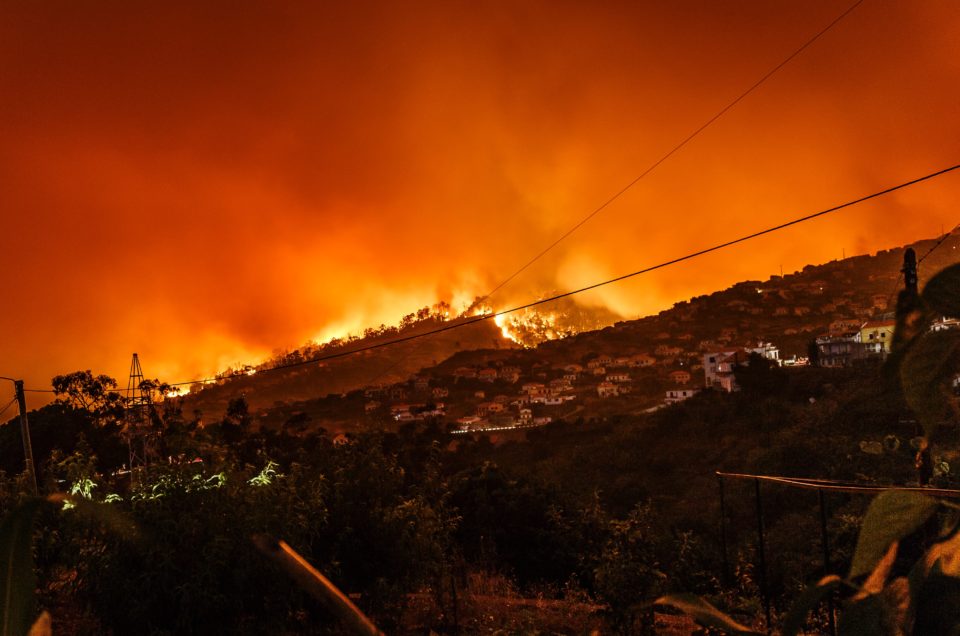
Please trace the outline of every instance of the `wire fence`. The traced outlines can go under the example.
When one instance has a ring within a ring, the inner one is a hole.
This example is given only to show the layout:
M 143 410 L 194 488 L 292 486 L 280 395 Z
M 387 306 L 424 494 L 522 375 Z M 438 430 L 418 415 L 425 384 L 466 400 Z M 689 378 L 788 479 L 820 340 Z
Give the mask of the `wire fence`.
M 891 490 L 917 492 L 934 497 L 960 500 L 960 490 L 909 486 L 886 486 L 862 484 L 848 481 L 723 472 L 717 471 L 716 475 L 718 482 L 720 510 L 719 531 L 724 584 L 729 585 L 732 577 L 730 551 L 731 535 L 731 517 L 738 516 L 742 521 L 745 516 L 753 516 L 753 523 L 756 527 L 755 562 L 756 581 L 760 592 L 764 615 L 766 632 L 771 634 L 772 622 L 771 594 L 767 553 L 770 538 L 764 513 L 766 503 L 779 493 L 772 488 L 800 489 L 816 494 L 817 522 L 819 526 L 819 550 L 824 574 L 830 573 L 834 555 L 828 525 L 831 514 L 829 496 L 835 498 L 839 495 L 865 495 L 872 496 Z M 729 481 L 749 483 L 751 492 L 748 496 L 753 500 L 752 513 L 739 510 L 730 501 L 731 493 L 726 485 Z M 827 616 L 829 632 L 836 636 L 837 630 L 835 611 L 835 598 L 827 596 Z

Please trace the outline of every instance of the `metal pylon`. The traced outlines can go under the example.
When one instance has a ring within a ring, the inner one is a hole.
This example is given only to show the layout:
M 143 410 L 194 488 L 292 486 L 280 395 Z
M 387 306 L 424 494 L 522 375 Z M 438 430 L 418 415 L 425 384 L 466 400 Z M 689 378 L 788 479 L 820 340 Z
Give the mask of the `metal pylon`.
M 158 433 L 153 424 L 151 416 L 152 402 L 150 392 L 143 390 L 144 377 L 137 353 L 133 353 L 125 401 L 124 436 L 128 443 L 131 475 L 133 480 L 139 480 L 155 456 Z

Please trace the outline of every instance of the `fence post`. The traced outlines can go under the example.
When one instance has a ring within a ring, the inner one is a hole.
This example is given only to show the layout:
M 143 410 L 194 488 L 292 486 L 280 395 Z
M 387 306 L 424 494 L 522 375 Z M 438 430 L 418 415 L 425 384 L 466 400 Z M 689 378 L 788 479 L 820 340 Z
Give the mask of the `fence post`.
M 766 622 L 766 633 L 771 634 L 771 604 L 767 581 L 765 554 L 764 527 L 761 495 L 760 480 L 755 477 L 755 495 L 758 536 L 759 582 L 764 606 Z
M 720 533 L 722 560 L 722 580 L 725 587 L 729 587 L 731 578 L 730 572 L 726 531 L 726 514 L 723 477 L 719 472 L 716 475 L 718 481 L 720 508 Z
M 827 528 L 827 516 L 824 492 L 819 487 L 817 490 L 818 494 L 820 515 L 821 533 L 821 540 L 823 553 L 824 577 L 829 573 L 830 564 L 829 547 Z M 833 594 L 827 595 L 828 622 L 832 636 L 837 636 L 837 626 L 836 628 Z

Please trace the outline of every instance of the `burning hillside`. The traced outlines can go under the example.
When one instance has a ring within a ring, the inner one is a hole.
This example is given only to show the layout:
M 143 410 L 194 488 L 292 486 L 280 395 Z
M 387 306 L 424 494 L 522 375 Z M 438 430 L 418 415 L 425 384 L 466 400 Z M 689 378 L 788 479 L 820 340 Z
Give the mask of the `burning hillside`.
M 497 316 L 495 320 L 504 336 L 526 347 L 533 347 L 545 341 L 563 338 L 583 332 L 596 330 L 612 324 L 621 317 L 604 307 L 583 307 L 568 297 L 543 305 L 507 314 Z

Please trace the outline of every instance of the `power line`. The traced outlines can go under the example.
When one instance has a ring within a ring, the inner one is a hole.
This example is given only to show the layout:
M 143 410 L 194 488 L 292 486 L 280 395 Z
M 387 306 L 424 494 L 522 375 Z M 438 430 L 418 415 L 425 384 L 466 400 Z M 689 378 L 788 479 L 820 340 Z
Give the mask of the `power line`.
M 33 392 L 52 393 L 56 393 L 51 389 L 31 389 L 27 388 L 22 390 L 26 392 Z M 18 382 L 13 378 L 5 376 L 0 376 L 0 380 L 7 380 L 13 382 Z
M 958 229 L 960 229 L 960 224 L 959 224 L 953 228 L 942 236 L 917 262 L 918 265 L 922 263 L 932 252 L 942 245 L 947 238 L 954 232 Z
M 652 172 L 740 102 L 827 32 L 861 4 L 864 0 L 857 0 L 835 19 L 809 39 L 801 46 L 769 71 L 737 97 L 666 153 L 649 166 L 638 176 L 582 219 L 575 225 L 477 301 L 479 304 L 484 302 L 594 217 L 624 194 L 645 177 Z M 374 376 L 369 383 L 374 382 L 388 373 L 404 361 L 403 357 Z
M 772 76 L 830 30 L 861 4 L 864 0 L 857 0 L 826 26 L 809 39 L 786 58 L 770 70 L 747 89 L 679 143 L 649 166 L 638 176 L 617 192 L 517 270 L 500 283 L 480 300 L 484 301 L 501 289 L 594 217 L 618 199 L 640 181 L 681 149 L 764 83 Z
M 917 261 L 917 268 L 928 257 L 939 247 L 943 244 L 948 237 L 960 227 L 960 223 L 941 236 L 937 242 Z M 903 276 L 903 271 L 898 279 L 898 285 Z
M 485 301 L 513 280 L 555 247 L 601 212 L 694 139 L 793 60 L 862 4 L 864 0 L 857 0 L 843 12 L 755 82 L 738 96 L 648 167 L 635 178 L 534 257 L 482 297 L 481 302 Z M 368 348 L 360 348 L 307 361 L 266 369 L 257 373 L 293 367 L 369 350 Z M 610 281 L 528 305 L 530 307 L 621 280 L 621 278 Z M 174 383 L 170 386 L 179 386 L 209 381 L 214 378 Z M 455 326 L 448 326 L 443 328 L 422 334 L 417 334 L 417 338 L 423 337 L 444 331 Z M 482 317 L 482 320 L 526 308 L 522 307 Z M 51 393 L 54 391 L 41 389 L 27 389 L 27 391 Z M 388 342 L 395 343 L 405 342 L 413 338 L 407 337 Z M 389 372 L 393 366 L 380 373 L 377 378 Z M 385 346 L 389 343 L 380 343 L 370 348 Z M 470 323 L 457 323 L 456 328 Z M 728 245 L 723 245 L 712 249 L 720 249 Z M 637 272 L 626 277 L 633 276 L 643 272 Z M 686 259 L 679 259 L 670 263 Z M 738 241 L 727 244 L 732 245 Z
M 808 221 L 815 219 L 935 178 L 960 169 L 960 163 L 951 166 L 821 211 L 803 216 L 781 224 L 768 228 L 623 275 L 508 309 L 475 316 L 427 331 L 319 357 L 260 370 L 256 374 L 283 370 L 303 366 L 408 342 L 538 306 L 582 293 L 680 263 Z M 246 376 L 245 372 L 228 376 L 196 379 L 187 381 L 168 383 L 168 386 L 181 386 Z M 34 392 L 55 392 L 48 389 L 25 389 Z M 0 379 L 11 379 L 0 375 Z
M 2 418 L 3 414 L 18 400 L 15 396 L 3 409 L 0 409 L 0 418 Z
M 814 213 L 762 230 L 617 277 L 508 309 L 476 316 L 431 330 L 357 348 L 338 352 L 312 359 L 291 363 L 257 371 L 258 374 L 298 367 L 403 343 L 470 325 L 565 298 L 683 262 L 799 224 L 891 193 L 938 177 L 960 168 L 960 163 L 821 211 Z M 180 386 L 208 382 L 246 375 L 242 373 L 220 378 L 207 378 L 173 383 L 169 386 Z
M 949 236 L 958 229 L 960 229 L 960 224 L 959 224 L 941 236 L 939 240 L 917 261 L 917 267 L 936 249 L 942 245 Z M 901 281 L 903 280 L 903 273 L 901 270 L 890 293 L 887 298 L 887 306 L 889 307 L 895 297 L 898 293 Z

